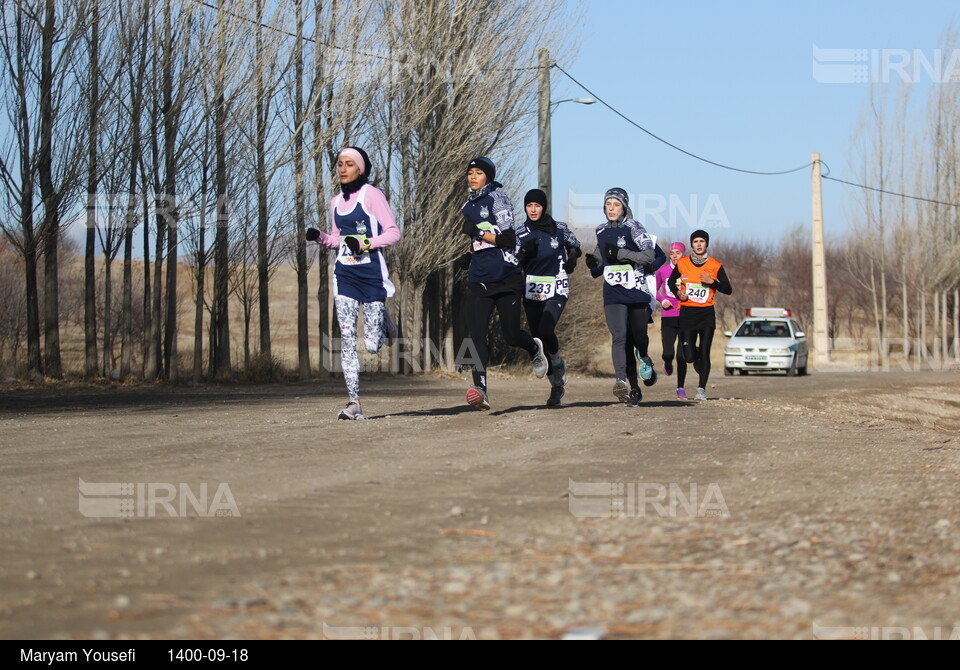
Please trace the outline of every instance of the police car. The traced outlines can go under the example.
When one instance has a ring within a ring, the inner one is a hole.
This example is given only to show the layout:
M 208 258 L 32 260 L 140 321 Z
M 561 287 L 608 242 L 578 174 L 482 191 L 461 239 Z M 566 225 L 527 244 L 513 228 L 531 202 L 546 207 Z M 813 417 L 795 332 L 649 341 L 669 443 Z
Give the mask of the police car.
M 730 338 L 724 353 L 724 375 L 731 376 L 735 369 L 741 375 L 746 375 L 751 371 L 784 371 L 788 376 L 807 375 L 808 348 L 805 334 L 792 316 L 791 310 L 780 308 L 751 308 L 746 310 L 746 318 L 742 320 L 735 333 L 726 330 L 725 335 Z

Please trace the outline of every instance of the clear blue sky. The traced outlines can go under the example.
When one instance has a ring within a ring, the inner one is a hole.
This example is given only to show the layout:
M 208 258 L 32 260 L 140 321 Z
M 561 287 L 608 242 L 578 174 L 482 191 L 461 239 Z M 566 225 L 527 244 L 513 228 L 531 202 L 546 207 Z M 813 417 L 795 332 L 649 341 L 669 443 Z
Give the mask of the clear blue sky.
M 898 49 L 932 59 L 947 25 L 960 25 L 960 5 L 955 1 L 869 2 L 678 1 L 669 3 L 641 1 L 588 0 L 580 54 L 570 63 L 561 63 L 568 72 L 629 117 L 674 144 L 715 161 L 753 170 L 777 171 L 807 164 L 813 151 L 819 151 L 834 176 L 856 180 L 849 167 L 851 135 L 870 90 L 867 83 L 820 83 L 814 76 L 814 49 L 867 49 L 870 58 Z M 714 235 L 774 240 L 794 224 L 810 225 L 810 170 L 784 176 L 754 176 L 730 172 L 693 160 L 643 134 L 599 104 L 588 106 L 566 103 L 555 108 L 552 130 L 554 216 L 581 224 L 601 222 L 602 193 L 611 186 L 624 186 L 630 194 L 650 194 L 648 224 L 663 239 L 686 239 L 693 228 L 678 205 L 713 224 Z M 845 230 L 856 192 L 851 187 L 824 182 L 825 222 L 828 234 Z M 553 100 L 587 95 L 553 69 Z M 532 145 L 528 189 L 536 185 L 536 143 Z M 915 86 L 926 91 L 933 84 L 922 66 Z M 566 207 L 569 193 L 582 194 L 583 203 L 570 212 Z M 884 72 L 867 61 L 868 77 Z M 666 227 L 653 214 L 662 201 L 665 206 L 659 213 Z M 669 228 L 671 209 L 677 226 Z M 519 187 L 510 193 L 522 197 Z

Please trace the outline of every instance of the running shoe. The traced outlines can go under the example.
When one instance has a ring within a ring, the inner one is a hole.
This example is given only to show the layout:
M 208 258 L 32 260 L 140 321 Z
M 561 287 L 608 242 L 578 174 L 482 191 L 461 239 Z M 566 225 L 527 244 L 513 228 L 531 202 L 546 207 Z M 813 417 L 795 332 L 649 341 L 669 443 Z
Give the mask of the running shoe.
M 626 380 L 617 379 L 613 389 L 614 394 L 620 402 L 626 403 L 629 399 L 629 386 Z
M 549 368 L 549 363 L 544 351 L 544 347 L 540 338 L 532 338 L 537 348 L 537 350 L 532 359 L 533 370 L 538 379 L 545 377 Z
M 384 311 L 384 344 L 388 347 L 393 345 L 398 335 L 398 329 L 391 317 L 389 310 L 385 308 Z
M 652 361 L 649 356 L 643 358 L 638 357 L 639 365 L 639 375 L 645 386 L 649 387 L 655 385 L 658 378 L 653 366 Z
M 345 408 L 340 411 L 338 415 L 338 420 L 364 420 L 365 416 L 363 415 L 360 403 L 356 401 L 350 401 Z
M 472 386 L 466 393 L 466 402 L 471 406 L 480 411 L 487 411 L 491 408 L 486 391 L 480 387 Z
M 688 400 L 688 398 L 685 392 L 685 389 L 681 388 L 677 388 L 677 398 L 680 400 Z
M 638 388 L 634 388 L 630 390 L 629 398 L 626 403 L 626 406 L 631 407 L 638 407 L 642 399 L 642 391 Z
M 550 407 L 556 407 L 561 405 L 561 401 L 565 393 L 565 389 L 563 385 L 552 385 L 551 392 L 546 404 Z
M 668 377 L 673 375 L 673 366 L 672 362 L 665 362 L 663 368 L 664 375 Z
M 704 388 L 698 386 L 694 399 L 699 401 L 702 400 L 707 400 L 707 396 Z

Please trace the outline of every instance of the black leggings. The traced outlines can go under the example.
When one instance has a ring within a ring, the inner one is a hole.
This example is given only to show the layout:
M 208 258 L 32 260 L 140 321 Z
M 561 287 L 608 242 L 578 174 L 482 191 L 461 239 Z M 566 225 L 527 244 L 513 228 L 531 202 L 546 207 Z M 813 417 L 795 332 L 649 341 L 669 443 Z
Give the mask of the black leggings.
M 612 357 L 616 379 L 628 379 L 628 374 L 632 371 L 631 381 L 636 381 L 636 363 L 632 351 L 634 347 L 638 350 L 640 356 L 644 357 L 648 354 L 649 339 L 647 333 L 647 326 L 650 314 L 648 304 L 644 303 L 627 305 L 606 305 L 604 308 L 607 324 L 612 336 Z
M 682 386 L 682 382 L 685 378 L 687 365 L 683 355 L 682 347 L 678 347 L 675 351 L 675 344 L 679 339 L 680 332 L 679 327 L 679 316 L 673 317 L 661 317 L 661 330 L 662 358 L 665 364 L 671 363 L 676 356 L 678 379 L 678 388 Z
M 536 301 L 524 299 L 523 304 L 529 326 L 533 337 L 541 338 L 548 358 L 558 356 L 560 347 L 556 332 L 556 328 L 565 307 L 567 300 L 554 298 L 546 301 Z
M 681 313 L 679 318 L 680 338 L 683 356 L 688 362 L 692 362 L 699 370 L 699 380 L 698 387 L 706 389 L 711 367 L 710 358 L 710 352 L 716 327 L 715 312 L 712 306 L 707 307 L 681 307 Z M 685 369 L 682 377 L 678 371 L 678 388 L 684 386 Z
M 486 372 L 489 357 L 487 338 L 490 318 L 495 307 L 499 315 L 504 340 L 508 345 L 525 349 L 532 357 L 536 352 L 536 346 L 529 332 L 521 329 L 522 278 L 517 274 L 518 281 L 507 280 L 493 284 L 470 283 L 466 300 L 467 326 L 473 345 L 475 357 L 472 363 L 472 372 L 474 385 L 483 389 L 487 387 Z

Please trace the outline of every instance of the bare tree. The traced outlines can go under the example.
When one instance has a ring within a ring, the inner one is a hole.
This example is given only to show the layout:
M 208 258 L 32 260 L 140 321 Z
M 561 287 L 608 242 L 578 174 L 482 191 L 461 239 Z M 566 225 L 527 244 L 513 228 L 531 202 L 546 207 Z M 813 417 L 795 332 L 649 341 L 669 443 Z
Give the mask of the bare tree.
M 377 157 L 388 168 L 386 183 L 404 235 L 390 255 L 403 261 L 393 263 L 399 286 L 402 330 L 407 341 L 422 342 L 424 315 L 423 293 L 420 289 L 434 273 L 445 269 L 462 250 L 450 248 L 465 195 L 464 166 L 473 154 L 494 154 L 498 163 L 498 174 L 507 179 L 517 175 L 514 155 L 533 129 L 530 114 L 534 108 L 537 50 L 545 46 L 561 56 L 560 44 L 552 44 L 563 32 L 559 24 L 570 19 L 561 3 L 550 1 L 534 5 L 521 1 L 465 0 L 455 3 L 405 1 L 380 3 L 389 61 L 380 64 L 378 96 L 371 108 L 374 121 L 368 131 Z

